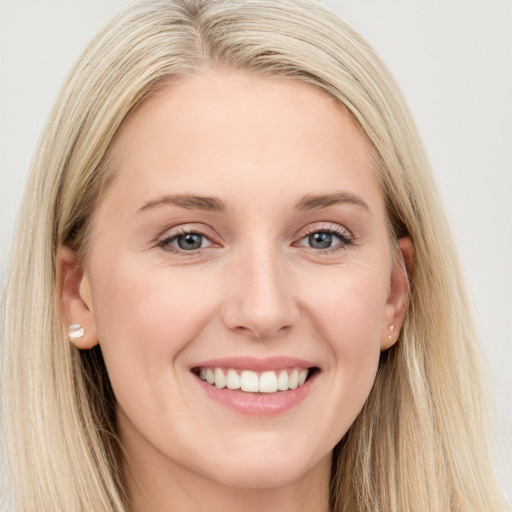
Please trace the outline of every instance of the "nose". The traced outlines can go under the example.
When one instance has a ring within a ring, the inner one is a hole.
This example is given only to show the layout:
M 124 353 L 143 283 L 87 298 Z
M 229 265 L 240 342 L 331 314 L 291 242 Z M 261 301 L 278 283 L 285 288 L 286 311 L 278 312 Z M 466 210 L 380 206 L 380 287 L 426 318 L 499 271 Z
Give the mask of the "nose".
M 263 255 L 261 250 L 258 254 L 252 254 L 242 258 L 230 272 L 230 276 L 227 282 L 228 288 L 223 310 L 223 321 L 228 328 L 256 338 L 268 338 L 280 335 L 292 328 L 299 318 L 299 311 L 294 297 L 293 282 L 285 268 L 285 264 L 276 255 L 267 250 Z

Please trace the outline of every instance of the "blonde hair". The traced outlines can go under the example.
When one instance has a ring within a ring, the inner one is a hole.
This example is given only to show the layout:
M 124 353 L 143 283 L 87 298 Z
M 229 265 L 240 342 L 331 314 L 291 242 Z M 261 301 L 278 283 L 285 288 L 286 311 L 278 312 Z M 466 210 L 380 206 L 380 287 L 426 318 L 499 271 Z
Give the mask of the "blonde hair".
M 373 150 L 377 172 L 386 202 L 390 229 L 395 239 L 408 234 L 414 243 L 409 309 L 398 344 L 383 354 L 375 385 L 360 415 L 334 451 L 331 496 L 332 511 L 498 511 L 506 508 L 495 479 L 486 441 L 480 363 L 481 359 L 451 236 L 418 134 L 399 90 L 373 49 L 349 26 L 319 4 L 305 0 L 145 0 L 125 9 L 99 32 L 74 67 L 58 99 L 41 140 L 22 205 L 4 296 L 2 365 L 3 422 L 10 473 L 18 510 L 39 512 L 122 511 L 127 510 L 115 424 L 115 403 L 99 348 L 80 352 L 68 344 L 59 315 L 56 267 L 56 248 L 64 243 L 83 255 L 87 249 L 88 221 L 109 182 L 108 147 L 124 118 L 159 87 L 210 67 L 225 67 L 308 82 L 336 98 L 363 130 Z

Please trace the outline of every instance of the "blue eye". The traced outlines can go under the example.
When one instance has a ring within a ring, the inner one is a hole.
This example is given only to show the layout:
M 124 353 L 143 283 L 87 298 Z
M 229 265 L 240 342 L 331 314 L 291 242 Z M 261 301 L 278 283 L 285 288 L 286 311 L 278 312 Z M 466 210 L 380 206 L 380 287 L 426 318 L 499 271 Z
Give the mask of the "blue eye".
M 189 231 L 168 237 L 160 241 L 159 244 L 162 248 L 172 251 L 184 251 L 188 252 L 195 251 L 202 249 L 211 245 L 210 241 L 204 234 L 193 231 Z
M 324 229 L 312 232 L 303 238 L 298 243 L 298 245 L 309 247 L 318 250 L 340 249 L 352 243 L 351 239 L 347 235 L 344 231 L 335 229 Z
M 333 239 L 333 235 L 331 233 L 320 232 L 314 233 L 308 236 L 308 240 L 309 244 L 312 248 L 319 249 L 326 249 L 332 246 Z
M 195 233 L 187 233 L 189 234 L 177 236 L 175 240 L 180 249 L 185 250 L 195 250 L 201 248 L 203 243 L 203 235 Z

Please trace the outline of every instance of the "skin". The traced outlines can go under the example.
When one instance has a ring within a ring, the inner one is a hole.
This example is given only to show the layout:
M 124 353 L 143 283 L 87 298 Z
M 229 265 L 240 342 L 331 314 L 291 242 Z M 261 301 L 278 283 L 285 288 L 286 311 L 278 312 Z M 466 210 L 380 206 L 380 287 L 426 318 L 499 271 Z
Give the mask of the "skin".
M 62 285 L 62 307 L 65 324 L 81 323 L 87 334 L 73 343 L 82 350 L 100 343 L 118 404 L 119 434 L 126 452 L 125 466 L 131 511 L 253 511 L 327 511 L 332 449 L 357 417 L 373 385 L 380 353 L 396 342 L 406 309 L 407 279 L 402 266 L 396 265 L 386 229 L 384 199 L 375 176 L 367 140 L 346 113 L 327 94 L 299 81 L 256 77 L 229 70 L 218 70 L 187 78 L 160 91 L 136 110 L 123 124 L 110 148 L 117 173 L 92 219 L 92 242 L 82 267 L 71 250 L 61 247 L 58 256 Z M 320 370 L 306 398 L 288 411 L 267 417 L 249 416 L 233 411 L 207 397 L 190 368 L 200 360 L 245 355 L 260 357 L 279 355 L 299 357 L 313 362 Z M 161 202 L 163 195 L 214 196 L 225 204 L 225 211 L 210 211 Z M 295 208 L 305 196 L 341 193 L 365 203 L 343 201 L 310 209 Z M 179 250 L 177 235 L 191 229 L 200 231 L 201 250 Z M 323 250 L 311 244 L 310 233 L 331 231 L 331 248 Z M 411 242 L 402 238 L 399 246 L 407 263 L 412 258 Z

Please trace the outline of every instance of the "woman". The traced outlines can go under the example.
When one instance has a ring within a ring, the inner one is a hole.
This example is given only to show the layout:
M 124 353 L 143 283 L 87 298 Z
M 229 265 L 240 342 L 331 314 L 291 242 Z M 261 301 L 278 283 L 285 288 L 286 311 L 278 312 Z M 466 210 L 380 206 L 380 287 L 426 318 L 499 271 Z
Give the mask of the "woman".
M 5 297 L 3 367 L 4 430 L 18 509 L 39 511 L 160 510 L 482 510 L 505 510 L 488 457 L 478 352 L 451 239 L 414 125 L 387 70 L 359 35 L 318 4 L 302 1 L 145 1 L 125 10 L 97 35 L 71 73 L 49 121 L 27 189 Z

